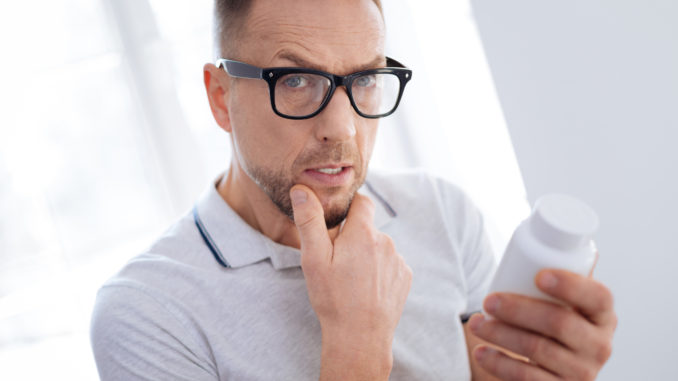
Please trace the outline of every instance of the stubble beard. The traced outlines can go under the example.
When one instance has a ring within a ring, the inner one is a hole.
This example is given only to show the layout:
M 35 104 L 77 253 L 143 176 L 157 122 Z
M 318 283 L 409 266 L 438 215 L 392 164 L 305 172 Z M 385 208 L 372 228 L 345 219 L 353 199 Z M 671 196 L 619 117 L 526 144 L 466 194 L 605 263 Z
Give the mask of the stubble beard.
M 331 160 L 337 162 L 342 161 L 348 158 L 352 159 L 354 174 L 354 181 L 349 190 L 342 199 L 335 201 L 330 205 L 326 206 L 324 212 L 325 222 L 328 229 L 332 229 L 340 224 L 345 220 L 356 192 L 364 181 L 365 176 L 358 153 L 350 154 L 345 146 L 338 146 L 338 148 L 325 150 L 301 155 L 294 163 L 292 168 L 304 168 L 315 163 Z M 253 165 L 244 168 L 249 177 L 257 184 L 279 210 L 294 223 L 294 215 L 290 195 L 291 188 L 297 183 L 291 175 L 282 169 L 276 170 Z M 340 187 L 328 188 L 329 194 L 335 195 L 342 191 Z

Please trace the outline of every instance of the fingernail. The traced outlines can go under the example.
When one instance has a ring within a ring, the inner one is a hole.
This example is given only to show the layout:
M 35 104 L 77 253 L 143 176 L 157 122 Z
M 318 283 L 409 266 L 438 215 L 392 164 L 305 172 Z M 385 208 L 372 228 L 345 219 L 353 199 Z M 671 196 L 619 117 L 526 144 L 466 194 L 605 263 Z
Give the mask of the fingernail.
M 495 350 L 489 347 L 485 346 L 481 346 L 475 351 L 474 352 L 475 359 L 479 362 L 484 358 L 491 354 L 496 352 Z
M 486 298 L 485 305 L 485 307 L 486 311 L 490 313 L 494 313 L 499 310 L 501 302 L 500 301 L 499 297 L 496 295 L 491 295 Z
M 549 272 L 545 272 L 543 273 L 542 273 L 538 280 L 539 284 L 540 287 L 544 289 L 554 289 L 558 282 L 558 280 L 553 273 Z
M 307 200 L 307 194 L 304 190 L 296 189 L 291 192 L 291 198 L 293 205 L 300 205 L 306 202 Z
M 486 319 L 484 315 L 479 315 L 478 317 L 474 317 L 470 322 L 470 327 L 473 332 L 477 332 L 481 326 L 485 323 Z

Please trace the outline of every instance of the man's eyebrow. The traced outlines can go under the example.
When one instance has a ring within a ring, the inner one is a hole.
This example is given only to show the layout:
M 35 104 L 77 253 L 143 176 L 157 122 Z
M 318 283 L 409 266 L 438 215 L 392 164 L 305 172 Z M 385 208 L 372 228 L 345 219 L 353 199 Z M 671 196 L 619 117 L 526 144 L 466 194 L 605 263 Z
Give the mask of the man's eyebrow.
M 276 58 L 283 59 L 287 60 L 292 62 L 299 67 L 308 68 L 321 71 L 327 71 L 326 69 L 298 55 L 288 51 L 283 51 L 275 56 Z M 383 56 L 378 56 L 370 62 L 366 64 L 361 65 L 351 68 L 352 72 L 357 72 L 374 68 L 381 67 L 385 64 L 386 58 Z

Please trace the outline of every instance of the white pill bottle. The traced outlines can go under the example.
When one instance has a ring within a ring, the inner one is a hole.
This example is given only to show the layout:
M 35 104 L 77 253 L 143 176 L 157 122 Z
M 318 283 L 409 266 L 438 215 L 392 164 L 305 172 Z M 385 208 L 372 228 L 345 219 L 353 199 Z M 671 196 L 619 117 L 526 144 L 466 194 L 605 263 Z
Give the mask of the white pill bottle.
M 550 194 L 540 198 L 535 202 L 531 215 L 518 226 L 509 242 L 490 287 L 489 293 L 498 292 L 510 292 L 552 301 L 557 301 L 536 288 L 535 277 L 539 271 L 546 268 L 563 269 L 585 276 L 589 275 L 596 261 L 597 251 L 592 239 L 599 225 L 599 220 L 593 209 L 578 199 L 564 194 Z

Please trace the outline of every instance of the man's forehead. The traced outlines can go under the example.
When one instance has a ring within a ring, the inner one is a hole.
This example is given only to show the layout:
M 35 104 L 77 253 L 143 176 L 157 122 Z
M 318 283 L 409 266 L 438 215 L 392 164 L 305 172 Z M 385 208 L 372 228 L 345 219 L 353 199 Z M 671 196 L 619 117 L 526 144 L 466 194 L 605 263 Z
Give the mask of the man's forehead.
M 273 62 L 278 62 L 281 60 L 292 63 L 292 66 L 308 68 L 319 70 L 327 70 L 327 66 L 326 63 L 320 62 L 315 62 L 315 60 L 305 57 L 303 53 L 298 52 L 291 49 L 280 49 L 273 57 Z M 349 66 L 350 72 L 356 72 L 382 66 L 386 60 L 384 55 L 378 52 L 372 59 L 364 62 L 347 62 L 344 66 Z M 347 73 L 333 73 L 336 74 L 349 74 Z
M 258 64 L 264 66 L 275 66 L 285 60 L 295 66 L 312 67 L 327 71 L 361 69 L 378 65 L 383 61 L 384 51 L 384 24 L 379 10 L 372 1 L 280 0 L 273 5 L 266 0 L 255 1 L 245 26 L 243 53 L 256 59 Z

